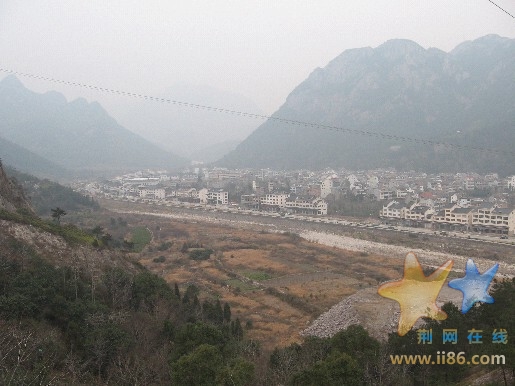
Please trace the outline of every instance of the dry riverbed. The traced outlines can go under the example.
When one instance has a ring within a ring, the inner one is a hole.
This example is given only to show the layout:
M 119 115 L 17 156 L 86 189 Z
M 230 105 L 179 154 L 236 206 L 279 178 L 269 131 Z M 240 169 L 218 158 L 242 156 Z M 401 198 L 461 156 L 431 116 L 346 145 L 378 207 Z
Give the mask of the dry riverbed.
M 514 276 L 513 247 L 483 246 L 488 258 L 480 257 L 478 253 L 469 255 L 444 252 L 458 242 L 462 252 L 470 247 L 466 241 L 435 237 L 415 241 L 414 245 L 402 246 L 388 243 L 388 234 L 358 232 L 355 237 L 349 236 L 353 230 L 339 228 L 335 225 L 300 223 L 291 220 L 177 209 L 140 207 L 135 210 L 126 206 L 111 205 L 110 209 L 118 213 L 133 216 L 143 223 L 160 224 L 163 230 L 159 242 L 166 241 L 167 226 L 186 232 L 187 236 L 175 240 L 178 244 L 193 237 L 218 252 L 214 258 L 200 263 L 190 261 L 173 249 L 165 254 L 168 263 L 158 265 L 152 261 L 159 253 L 145 251 L 142 263 L 171 282 L 178 282 L 183 288 L 189 283 L 194 283 L 211 295 L 231 304 L 235 313 L 249 326 L 246 336 L 265 342 L 265 348 L 288 344 L 299 339 L 301 334 L 329 336 L 353 323 L 363 324 L 373 336 L 383 340 L 388 333 L 395 330 L 399 311 L 397 303 L 377 295 L 377 288 L 383 281 L 399 279 L 402 275 L 404 256 L 411 251 L 415 252 L 424 267 L 436 267 L 451 259 L 455 261 L 450 277 L 456 277 L 462 273 L 467 259 L 472 256 L 480 271 L 486 270 L 496 262 L 492 257 L 499 257 L 500 267 L 497 278 Z M 459 302 L 461 293 L 445 286 L 438 299 L 441 304 L 446 301 Z

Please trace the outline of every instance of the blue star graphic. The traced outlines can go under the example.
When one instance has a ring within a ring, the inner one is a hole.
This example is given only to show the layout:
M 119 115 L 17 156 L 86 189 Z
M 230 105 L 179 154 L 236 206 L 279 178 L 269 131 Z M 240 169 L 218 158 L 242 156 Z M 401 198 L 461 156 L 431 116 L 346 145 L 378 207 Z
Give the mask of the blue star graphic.
M 466 273 L 465 277 L 451 280 L 448 284 L 451 288 L 459 290 L 463 293 L 463 299 L 461 312 L 463 314 L 467 313 L 476 302 L 494 303 L 494 299 L 487 292 L 489 286 L 499 267 L 499 264 L 496 264 L 489 269 L 483 274 L 481 275 L 472 259 L 468 259 L 466 266 Z

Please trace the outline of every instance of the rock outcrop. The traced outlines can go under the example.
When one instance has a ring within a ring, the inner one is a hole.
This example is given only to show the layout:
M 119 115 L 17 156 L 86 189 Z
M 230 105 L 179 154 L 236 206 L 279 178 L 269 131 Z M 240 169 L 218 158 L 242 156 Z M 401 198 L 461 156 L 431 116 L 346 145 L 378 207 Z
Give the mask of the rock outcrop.
M 25 196 L 20 186 L 13 180 L 8 177 L 4 170 L 0 160 L 0 208 L 9 211 L 14 211 L 19 209 L 23 209 L 32 212 L 32 209 Z

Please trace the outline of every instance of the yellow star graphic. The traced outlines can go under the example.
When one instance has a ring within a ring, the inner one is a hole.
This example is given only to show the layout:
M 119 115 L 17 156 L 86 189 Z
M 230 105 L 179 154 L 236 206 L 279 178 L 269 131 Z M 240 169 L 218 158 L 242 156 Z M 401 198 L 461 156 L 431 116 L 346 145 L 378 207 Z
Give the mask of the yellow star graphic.
M 428 277 L 424 275 L 422 268 L 415 254 L 411 252 L 406 255 L 404 266 L 404 276 L 401 281 L 390 282 L 386 283 L 379 287 L 378 292 L 380 296 L 395 300 L 400 304 L 401 311 L 398 328 L 398 334 L 401 336 L 405 335 L 414 325 L 420 317 L 428 317 L 437 320 L 446 320 L 447 314 L 436 306 L 436 299 L 451 269 L 453 264 L 452 260 L 447 261 Z

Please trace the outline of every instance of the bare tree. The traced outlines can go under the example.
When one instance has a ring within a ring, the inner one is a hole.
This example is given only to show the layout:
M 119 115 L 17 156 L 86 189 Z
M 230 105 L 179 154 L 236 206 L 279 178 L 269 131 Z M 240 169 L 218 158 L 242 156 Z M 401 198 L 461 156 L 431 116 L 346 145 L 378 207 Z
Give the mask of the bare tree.
M 57 365 L 58 359 L 55 351 L 45 349 L 48 343 L 56 339 L 55 332 L 52 331 L 43 337 L 39 336 L 32 330 L 24 330 L 11 323 L 2 321 L 0 324 L 0 384 L 5 385 L 35 384 L 44 385 L 50 385 L 57 384 L 61 379 L 56 375 L 51 376 L 53 368 Z

